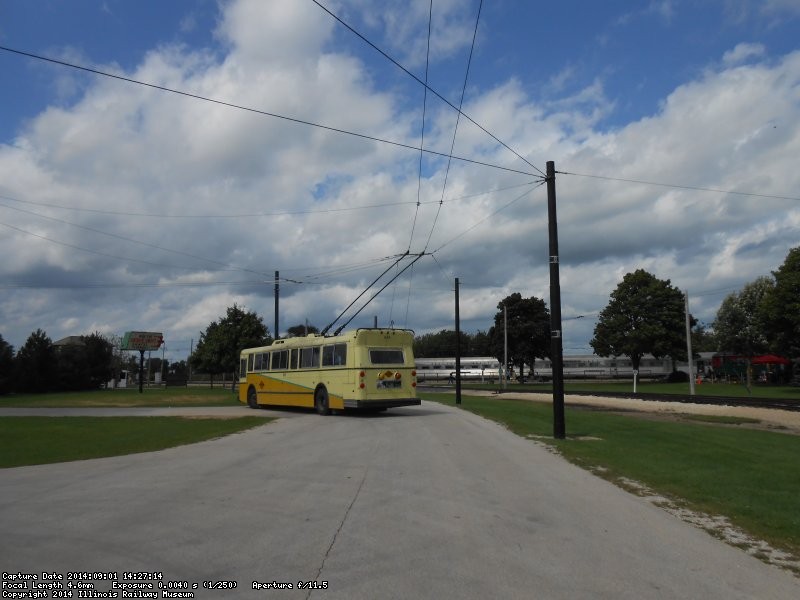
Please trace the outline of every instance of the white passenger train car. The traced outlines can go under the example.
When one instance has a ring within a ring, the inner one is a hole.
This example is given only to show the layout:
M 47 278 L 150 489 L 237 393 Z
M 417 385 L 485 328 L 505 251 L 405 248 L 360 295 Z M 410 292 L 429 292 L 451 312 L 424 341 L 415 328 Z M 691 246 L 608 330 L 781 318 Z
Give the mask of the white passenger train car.
M 462 379 L 482 381 L 495 381 L 499 379 L 501 366 L 499 361 L 493 357 L 461 357 L 460 362 Z M 455 379 L 456 366 L 454 356 L 445 358 L 416 358 L 417 381 L 448 381 L 451 377 Z
M 591 354 L 565 355 L 563 359 L 564 378 L 569 379 L 602 379 L 633 378 L 633 370 L 630 358 L 625 356 L 615 357 L 601 357 Z M 461 378 L 468 380 L 498 381 L 501 373 L 501 363 L 495 357 L 463 357 L 461 361 Z M 417 381 L 447 381 L 455 377 L 455 357 L 445 358 L 416 358 Z M 664 377 L 672 371 L 672 361 L 668 358 L 656 358 L 651 355 L 644 355 L 640 362 L 638 377 L 644 379 L 651 379 Z M 524 374 L 525 380 L 548 381 L 552 379 L 552 364 L 550 359 L 537 359 L 532 370 L 529 365 L 525 365 Z M 518 370 L 511 375 L 516 380 L 520 375 Z

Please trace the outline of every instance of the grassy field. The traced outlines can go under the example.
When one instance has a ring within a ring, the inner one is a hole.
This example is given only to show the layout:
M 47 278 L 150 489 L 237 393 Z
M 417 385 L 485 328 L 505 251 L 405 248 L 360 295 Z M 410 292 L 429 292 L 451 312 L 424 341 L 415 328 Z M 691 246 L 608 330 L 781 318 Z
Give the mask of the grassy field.
M 153 451 L 181 445 L 194 443 L 235 433 L 267 423 L 270 419 L 258 417 L 245 417 L 233 419 L 162 417 L 4 417 L 0 421 L 0 467 L 4 468 L 40 464 L 71 461 Z
M 69 393 L 29 394 L 0 396 L 0 408 L 5 407 L 140 407 L 180 406 L 184 407 L 197 406 L 231 406 L 239 404 L 237 396 L 229 388 L 187 387 L 155 388 L 145 388 L 140 395 L 138 388 L 131 389 L 101 390 Z
M 702 396 L 751 397 L 757 398 L 800 399 L 800 388 L 789 386 L 754 385 L 749 392 L 742 384 L 714 383 L 704 383 L 695 386 L 695 395 Z M 611 393 L 620 392 L 629 393 L 633 391 L 632 381 L 602 382 L 587 381 L 583 382 L 566 381 L 565 386 L 565 393 L 576 392 L 604 392 Z M 640 382 L 637 386 L 637 392 L 645 393 L 689 395 L 689 383 Z M 552 386 L 548 383 L 515 384 L 509 383 L 507 387 L 508 391 L 552 393 Z M 501 389 L 500 385 L 465 383 L 463 389 L 489 389 L 494 390 Z
M 533 436 L 553 446 L 569 460 L 614 482 L 632 479 L 692 509 L 713 515 L 726 515 L 734 525 L 777 547 L 800 557 L 800 436 L 743 428 L 748 420 L 721 420 L 729 425 L 659 421 L 586 410 L 566 408 L 567 440 L 554 440 L 552 409 L 551 405 L 518 400 L 471 396 L 463 396 L 462 408 L 499 422 L 521 436 Z M 453 394 L 422 394 L 423 398 L 453 405 Z

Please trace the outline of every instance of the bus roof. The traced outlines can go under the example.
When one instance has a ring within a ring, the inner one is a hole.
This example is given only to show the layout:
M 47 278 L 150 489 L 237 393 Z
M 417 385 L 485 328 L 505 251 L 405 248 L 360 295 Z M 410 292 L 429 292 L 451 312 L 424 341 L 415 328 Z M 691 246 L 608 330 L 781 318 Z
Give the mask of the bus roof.
M 351 341 L 357 340 L 362 343 L 372 343 L 385 342 L 387 338 L 396 338 L 399 343 L 409 343 L 413 338 L 414 332 L 409 329 L 375 328 L 358 328 L 358 329 L 346 331 L 336 336 L 325 336 L 313 333 L 306 336 L 301 336 L 279 339 L 267 346 L 242 349 L 242 352 L 262 351 L 263 352 L 287 348 L 303 347 L 317 343 L 321 344 Z

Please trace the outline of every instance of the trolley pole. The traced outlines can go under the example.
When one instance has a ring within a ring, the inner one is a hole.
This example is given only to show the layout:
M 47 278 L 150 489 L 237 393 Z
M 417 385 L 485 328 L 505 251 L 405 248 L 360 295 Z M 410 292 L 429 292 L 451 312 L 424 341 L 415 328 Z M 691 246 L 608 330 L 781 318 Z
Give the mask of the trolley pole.
M 460 405 L 462 400 L 461 379 L 461 365 L 460 360 L 461 356 L 460 341 L 460 325 L 459 302 L 459 278 L 455 278 L 455 322 L 456 344 L 456 354 L 455 359 L 456 363 L 456 397 L 455 401 L 457 405 Z
M 556 204 L 555 171 L 554 161 L 547 161 L 546 166 L 546 175 L 548 206 L 550 282 L 551 357 L 553 380 L 553 397 L 554 439 L 565 439 L 564 385 L 563 380 L 563 353 L 561 307 L 559 261 Z

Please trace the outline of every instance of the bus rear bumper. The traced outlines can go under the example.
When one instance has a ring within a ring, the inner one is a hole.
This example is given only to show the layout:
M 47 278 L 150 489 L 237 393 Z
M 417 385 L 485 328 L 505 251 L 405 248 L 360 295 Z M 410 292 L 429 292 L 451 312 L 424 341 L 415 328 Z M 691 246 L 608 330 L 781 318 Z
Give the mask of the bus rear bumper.
M 345 408 L 360 409 L 381 409 L 407 406 L 420 405 L 422 401 L 418 398 L 401 398 L 397 399 L 358 400 L 352 399 L 344 399 L 343 403 Z

